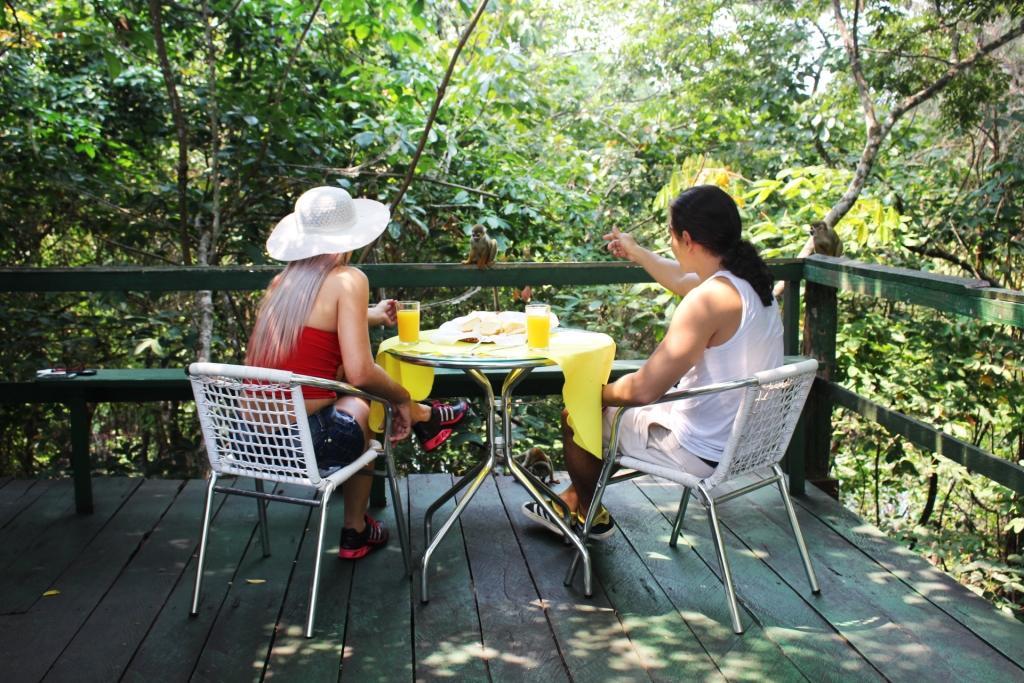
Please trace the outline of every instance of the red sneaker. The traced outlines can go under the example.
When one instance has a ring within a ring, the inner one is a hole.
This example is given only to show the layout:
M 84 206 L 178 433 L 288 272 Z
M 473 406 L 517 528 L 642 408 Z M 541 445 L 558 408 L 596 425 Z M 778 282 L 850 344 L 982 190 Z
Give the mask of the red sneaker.
M 452 427 L 464 420 L 470 411 L 470 405 L 464 398 L 450 404 L 437 401 L 432 402 L 431 415 L 429 421 L 417 423 L 412 429 L 426 453 L 435 450 L 451 437 L 454 432 Z
M 436 400 L 431 402 L 431 422 L 436 415 L 441 426 L 448 427 L 459 424 L 471 411 L 469 402 L 465 399 L 459 399 L 453 403 L 446 403 Z
M 364 517 L 366 525 L 362 533 L 350 528 L 343 528 L 341 532 L 341 538 L 338 556 L 342 559 L 358 559 L 367 555 L 370 551 L 387 543 L 389 536 L 388 530 L 383 524 L 366 514 Z

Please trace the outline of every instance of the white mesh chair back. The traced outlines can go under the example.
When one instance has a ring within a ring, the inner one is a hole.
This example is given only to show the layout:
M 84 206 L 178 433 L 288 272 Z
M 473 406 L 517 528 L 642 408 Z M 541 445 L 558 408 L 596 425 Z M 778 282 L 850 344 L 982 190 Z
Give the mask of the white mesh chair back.
M 705 480 L 705 486 L 709 489 L 724 481 L 751 471 L 771 466 L 780 462 L 790 441 L 816 373 L 818 362 L 813 359 L 810 359 L 755 374 L 758 384 L 745 388 L 731 434 L 719 465 L 712 475 Z
M 301 387 L 295 383 L 291 372 L 255 367 L 209 363 L 193 363 L 188 369 L 211 468 L 219 474 L 247 476 L 270 481 L 318 486 L 322 480 L 315 459 Z

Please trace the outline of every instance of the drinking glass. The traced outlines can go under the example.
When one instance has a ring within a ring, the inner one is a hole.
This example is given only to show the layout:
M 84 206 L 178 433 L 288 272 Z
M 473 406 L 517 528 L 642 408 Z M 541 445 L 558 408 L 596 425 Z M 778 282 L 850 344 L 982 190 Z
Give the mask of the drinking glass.
M 397 319 L 398 333 L 400 342 L 410 344 L 418 342 L 419 338 L 420 320 L 420 301 L 399 301 L 397 304 Z
M 528 304 L 526 308 L 527 345 L 534 349 L 547 349 L 550 342 L 550 306 L 546 304 Z

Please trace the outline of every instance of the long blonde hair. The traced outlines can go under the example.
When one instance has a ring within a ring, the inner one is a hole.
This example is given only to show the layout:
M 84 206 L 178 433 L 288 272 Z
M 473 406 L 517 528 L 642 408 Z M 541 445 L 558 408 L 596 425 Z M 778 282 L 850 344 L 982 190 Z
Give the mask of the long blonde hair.
M 275 368 L 292 353 L 322 285 L 332 270 L 341 263 L 347 262 L 347 255 L 324 254 L 290 262 L 279 276 L 276 285 L 268 289 L 260 305 L 254 327 L 247 346 L 246 365 Z

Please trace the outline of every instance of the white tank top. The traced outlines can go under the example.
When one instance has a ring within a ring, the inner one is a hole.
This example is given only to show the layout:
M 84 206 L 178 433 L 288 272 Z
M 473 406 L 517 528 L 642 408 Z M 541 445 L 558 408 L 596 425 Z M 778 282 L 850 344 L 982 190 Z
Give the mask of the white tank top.
M 742 317 L 737 331 L 723 344 L 705 349 L 701 359 L 681 379 L 674 388 L 678 390 L 747 377 L 757 372 L 781 366 L 783 359 L 783 327 L 778 306 L 773 297 L 771 305 L 766 308 L 748 281 L 722 269 L 711 277 L 727 279 L 737 289 L 742 301 Z M 685 399 L 671 404 L 673 432 L 683 448 L 705 459 L 720 461 L 742 398 L 739 390 Z

